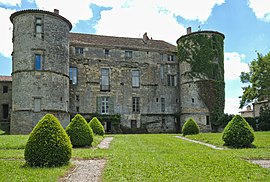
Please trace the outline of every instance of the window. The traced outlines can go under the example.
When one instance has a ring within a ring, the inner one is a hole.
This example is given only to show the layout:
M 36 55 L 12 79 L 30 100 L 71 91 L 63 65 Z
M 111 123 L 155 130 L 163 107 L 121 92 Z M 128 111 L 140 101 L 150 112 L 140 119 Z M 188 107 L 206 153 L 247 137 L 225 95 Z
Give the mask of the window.
M 131 128 L 137 128 L 137 120 L 131 120 Z
M 208 116 L 206 116 L 206 125 L 210 125 L 210 117 Z
M 35 70 L 42 70 L 42 60 L 43 58 L 41 54 L 35 54 Z
M 41 110 L 41 98 L 34 98 L 34 112 L 40 112 Z
M 160 79 L 164 79 L 164 65 L 160 65 Z
M 3 93 L 8 93 L 8 86 L 3 86 Z
M 3 111 L 2 109 L 3 113 L 2 111 L 3 115 L 3 119 L 8 119 L 9 111 L 9 105 L 7 104 L 3 104 L 2 107 Z
M 109 49 L 104 49 L 104 53 L 105 57 L 108 57 L 109 55 Z
M 196 102 L 195 101 L 194 97 L 193 99 L 192 97 L 192 103 Z
M 107 97 L 102 97 L 101 100 L 101 114 L 108 114 L 109 112 L 109 98 Z
M 162 117 L 161 128 L 161 129 L 165 129 L 166 125 L 165 119 L 163 118 Z
M 174 61 L 174 55 L 168 55 L 167 60 L 170 61 Z
M 79 113 L 79 107 L 77 105 L 76 110 L 76 112 Z
M 77 68 L 73 67 L 70 67 L 69 70 L 69 78 L 72 85 L 76 85 L 77 83 Z
M 161 98 L 161 112 L 165 112 L 165 98 Z
M 160 53 L 160 60 L 163 61 L 164 57 L 163 53 Z
M 40 18 L 36 18 L 35 27 L 35 32 L 38 33 L 42 33 L 43 32 L 42 19 Z
M 176 86 L 177 85 L 176 82 L 177 84 L 176 77 L 177 79 L 176 75 L 167 75 L 167 85 L 170 86 Z
M 83 54 L 84 52 L 83 48 L 79 47 L 75 47 L 75 54 Z
M 125 51 L 125 58 L 132 58 L 132 51 Z
M 100 90 L 103 91 L 110 91 L 110 85 L 109 72 L 109 68 L 101 68 L 101 77 Z
M 140 106 L 139 104 L 140 102 L 139 103 L 140 99 L 139 97 L 132 97 L 132 111 L 135 113 L 139 113 L 140 111 Z
M 79 95 L 76 95 L 76 101 L 79 101 L 80 100 Z
M 158 100 L 160 99 L 156 98 L 156 102 L 158 102 Z
M 140 87 L 140 71 L 138 70 L 133 70 L 132 73 L 132 86 L 133 88 L 137 88 Z

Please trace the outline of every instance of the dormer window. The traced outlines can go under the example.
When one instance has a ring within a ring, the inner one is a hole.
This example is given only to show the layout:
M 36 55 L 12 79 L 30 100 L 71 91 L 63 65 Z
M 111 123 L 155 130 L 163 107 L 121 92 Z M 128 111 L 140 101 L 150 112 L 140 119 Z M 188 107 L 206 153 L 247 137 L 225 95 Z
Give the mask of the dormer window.
M 105 57 L 108 57 L 109 55 L 109 49 L 104 49 L 104 53 Z
M 174 61 L 175 60 L 174 55 L 168 55 L 167 60 L 170 61 Z
M 84 49 L 80 47 L 75 47 L 75 54 L 83 54 L 84 53 Z
M 125 58 L 132 58 L 132 51 L 125 51 Z

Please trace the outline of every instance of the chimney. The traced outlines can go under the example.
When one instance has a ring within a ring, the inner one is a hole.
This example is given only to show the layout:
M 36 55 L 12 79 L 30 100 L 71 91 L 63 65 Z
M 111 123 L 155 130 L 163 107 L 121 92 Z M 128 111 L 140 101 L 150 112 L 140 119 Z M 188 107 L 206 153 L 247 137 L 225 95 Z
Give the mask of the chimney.
M 54 13 L 59 15 L 59 10 L 58 9 L 54 9 Z
M 144 42 L 145 41 L 149 40 L 149 36 L 148 38 L 147 33 L 148 32 L 144 33 L 143 38 Z
M 192 32 L 192 31 L 191 27 L 188 27 L 187 30 L 187 34 L 193 33 Z

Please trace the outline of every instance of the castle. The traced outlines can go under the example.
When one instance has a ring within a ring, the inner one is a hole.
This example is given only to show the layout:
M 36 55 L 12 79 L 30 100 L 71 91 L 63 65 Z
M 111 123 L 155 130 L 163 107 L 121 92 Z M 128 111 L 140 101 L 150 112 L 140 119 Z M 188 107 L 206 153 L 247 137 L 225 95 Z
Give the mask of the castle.
M 183 124 L 189 117 L 193 117 L 198 123 L 202 129 L 211 129 L 211 121 L 216 112 L 224 112 L 224 88 L 223 45 L 224 35 L 214 31 L 206 31 L 192 32 L 189 28 L 187 34 L 177 40 L 178 47 L 161 40 L 154 40 L 145 33 L 142 38 L 130 38 L 74 33 L 70 33 L 72 26 L 68 20 L 59 14 L 58 9 L 53 12 L 38 10 L 24 10 L 13 13 L 10 17 L 13 27 L 12 77 L 0 77 L 0 85 L 3 90 L 0 95 L 1 113 L 1 123 L 10 123 L 10 133 L 15 134 L 28 134 L 41 118 L 48 113 L 54 114 L 60 121 L 63 127 L 67 126 L 73 116 L 78 112 L 87 118 L 96 115 L 103 117 L 102 121 L 107 132 L 117 133 L 124 129 L 128 131 L 136 131 L 142 129 L 146 132 L 152 133 L 169 132 L 179 132 Z M 223 107 L 208 100 L 222 102 Z M 217 84 L 222 86 L 214 89 Z M 210 41 L 212 44 L 203 44 Z

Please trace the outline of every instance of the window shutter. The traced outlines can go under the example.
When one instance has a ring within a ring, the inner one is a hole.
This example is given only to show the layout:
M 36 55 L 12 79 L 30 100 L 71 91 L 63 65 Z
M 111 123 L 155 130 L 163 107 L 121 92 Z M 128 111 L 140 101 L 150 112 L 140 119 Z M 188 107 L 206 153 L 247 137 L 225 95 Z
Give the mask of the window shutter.
M 97 113 L 99 113 L 100 115 L 101 111 L 101 97 L 97 97 L 96 105 L 96 109 Z
M 109 114 L 114 114 L 114 97 L 109 97 Z

